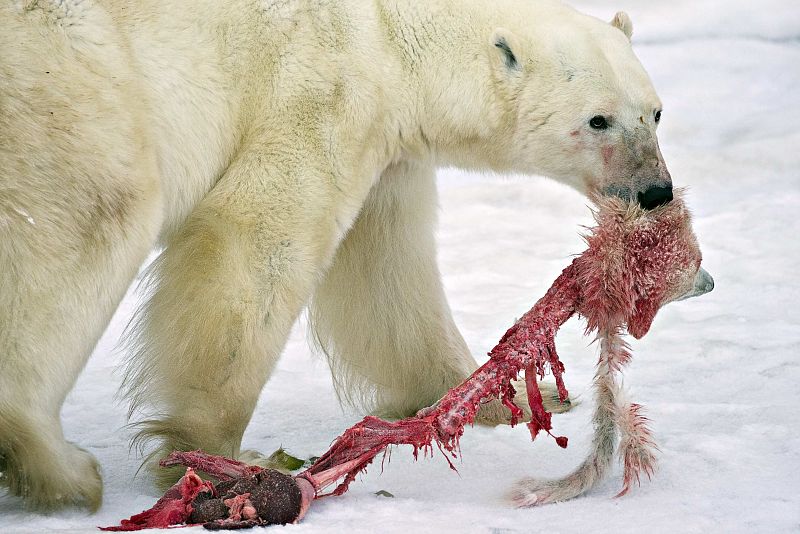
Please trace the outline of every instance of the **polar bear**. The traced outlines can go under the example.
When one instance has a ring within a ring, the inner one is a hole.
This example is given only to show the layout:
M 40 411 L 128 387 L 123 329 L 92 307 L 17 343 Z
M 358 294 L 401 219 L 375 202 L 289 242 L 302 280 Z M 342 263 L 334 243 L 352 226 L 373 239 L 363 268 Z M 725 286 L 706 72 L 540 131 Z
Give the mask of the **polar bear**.
M 648 208 L 671 200 L 671 181 L 655 138 L 662 105 L 630 45 L 632 23 L 623 12 L 607 23 L 550 0 L 157 0 L 18 0 L 0 5 L 0 341 L 0 482 L 37 510 L 76 504 L 96 510 L 101 502 L 101 477 L 93 456 L 63 438 L 59 408 L 140 266 L 154 248 L 164 247 L 147 274 L 148 298 L 130 326 L 130 360 L 124 386 L 133 414 L 141 414 L 139 438 L 155 440 L 155 455 L 177 448 L 240 456 L 240 441 L 260 393 L 300 312 L 307 306 L 318 342 L 328 354 L 340 393 L 389 416 L 407 415 L 433 402 L 477 367 L 451 317 L 435 262 L 436 167 L 444 166 L 548 176 L 576 189 L 637 199 Z M 503 410 L 495 404 L 482 410 L 484 421 L 501 420 Z

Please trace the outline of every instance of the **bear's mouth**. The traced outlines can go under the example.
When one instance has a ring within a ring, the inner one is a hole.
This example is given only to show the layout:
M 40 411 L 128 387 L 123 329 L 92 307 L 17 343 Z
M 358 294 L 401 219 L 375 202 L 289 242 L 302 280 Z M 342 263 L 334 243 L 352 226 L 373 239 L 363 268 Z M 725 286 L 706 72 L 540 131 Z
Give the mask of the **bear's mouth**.
M 630 187 L 619 185 L 609 185 L 602 189 L 602 195 L 607 196 L 617 197 L 627 201 L 635 201 L 644 209 L 648 211 L 669 203 L 673 198 L 673 189 L 671 184 L 650 186 L 646 190 L 634 192 Z

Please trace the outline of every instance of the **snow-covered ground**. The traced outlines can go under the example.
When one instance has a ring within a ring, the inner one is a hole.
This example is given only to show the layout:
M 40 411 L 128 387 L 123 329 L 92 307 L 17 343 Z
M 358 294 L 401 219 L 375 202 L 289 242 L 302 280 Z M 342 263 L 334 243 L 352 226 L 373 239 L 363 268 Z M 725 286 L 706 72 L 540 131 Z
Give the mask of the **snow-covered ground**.
M 704 265 L 717 281 L 714 293 L 662 309 L 646 339 L 634 343 L 634 360 L 625 378 L 633 398 L 645 405 L 662 452 L 658 474 L 622 499 L 611 498 L 620 487 L 620 470 L 585 497 L 541 508 L 514 510 L 502 498 L 514 479 L 526 475 L 560 476 L 579 463 L 589 443 L 591 402 L 588 388 L 596 350 L 581 335 L 582 325 L 573 320 L 558 337 L 560 353 L 567 366 L 567 386 L 586 400 L 571 413 L 554 418 L 557 433 L 570 436 L 570 447 L 563 451 L 547 438 L 532 444 L 525 428 L 473 428 L 462 438 L 463 458 L 456 476 L 441 457 L 413 462 L 409 450 L 397 448 L 382 474 L 378 464 L 355 482 L 345 496 L 318 502 L 301 525 L 286 527 L 291 532 L 656 532 L 800 532 L 800 394 L 800 245 L 800 5 L 794 0 L 681 0 L 650 2 L 631 0 L 573 1 L 578 8 L 609 20 L 617 9 L 626 9 L 633 18 L 635 50 L 650 73 L 665 105 L 659 140 L 676 185 L 690 187 L 688 201 L 695 214 L 695 228 L 704 252 Z M 498 178 L 447 171 L 441 173 L 440 259 L 446 287 L 457 322 L 475 355 L 486 354 L 513 319 L 529 308 L 582 245 L 578 226 L 590 222 L 583 197 L 546 179 Z M 63 409 L 67 438 L 90 450 L 103 466 L 106 502 L 95 517 L 72 511 L 48 517 L 21 511 L 18 500 L 0 496 L 0 532 L 94 532 L 93 525 L 108 525 L 152 505 L 158 495 L 145 475 L 134 476 L 140 460 L 129 451 L 124 408 L 113 400 L 121 378 L 114 372 L 121 356 L 114 348 L 137 300 L 133 293 L 124 302 Z M 361 417 L 338 408 L 325 362 L 311 355 L 300 323 L 264 392 L 243 445 L 269 452 L 282 445 L 299 456 L 319 455 L 336 435 Z M 377 490 L 391 491 L 395 498 L 375 496 Z

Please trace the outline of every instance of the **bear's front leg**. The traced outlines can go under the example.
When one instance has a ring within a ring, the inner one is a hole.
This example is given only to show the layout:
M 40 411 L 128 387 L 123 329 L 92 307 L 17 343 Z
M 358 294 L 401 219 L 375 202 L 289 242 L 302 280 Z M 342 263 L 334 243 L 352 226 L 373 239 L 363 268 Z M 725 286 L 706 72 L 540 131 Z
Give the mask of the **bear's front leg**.
M 309 297 L 321 270 L 330 260 L 342 233 L 339 225 L 361 202 L 343 202 L 337 185 L 320 172 L 324 164 L 301 152 L 301 146 L 268 150 L 250 142 L 251 147 L 240 153 L 213 190 L 204 198 L 149 271 L 150 298 L 138 313 L 132 329 L 132 351 L 125 382 L 132 412 L 139 409 L 152 416 L 137 424 L 139 444 L 155 439 L 158 446 L 149 458 L 156 461 L 174 450 L 202 449 L 207 453 L 238 457 L 242 435 L 255 407 L 260 392 L 276 362 L 296 318 Z M 155 469 L 165 486 L 180 475 Z
M 338 250 L 333 263 L 315 293 L 309 310 L 310 320 L 317 341 L 328 358 L 339 397 L 386 417 L 406 417 L 435 402 L 451 387 L 459 383 L 478 367 L 453 321 L 444 294 L 436 261 L 434 237 L 437 203 L 434 167 L 422 163 L 402 162 L 388 168 L 371 191 L 356 221 Z

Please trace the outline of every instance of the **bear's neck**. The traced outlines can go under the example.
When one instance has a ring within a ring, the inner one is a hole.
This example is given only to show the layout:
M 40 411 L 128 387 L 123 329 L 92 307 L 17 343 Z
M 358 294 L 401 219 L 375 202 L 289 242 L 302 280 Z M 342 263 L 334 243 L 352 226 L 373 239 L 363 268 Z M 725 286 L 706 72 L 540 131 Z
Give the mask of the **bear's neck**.
M 439 164 L 476 169 L 506 170 L 506 162 L 491 160 L 495 143 L 502 142 L 503 134 L 515 120 L 516 110 L 495 89 L 490 68 L 491 38 L 496 27 L 519 25 L 513 21 L 504 19 L 518 15 L 520 9 L 529 10 L 531 5 L 524 6 L 522 0 L 501 0 L 489 3 L 484 0 L 378 0 L 378 13 L 388 46 L 393 49 L 403 72 L 402 78 L 416 93 L 412 99 L 414 109 L 408 110 L 418 124 L 419 140 L 415 139 L 411 143 L 415 148 L 424 147 Z

